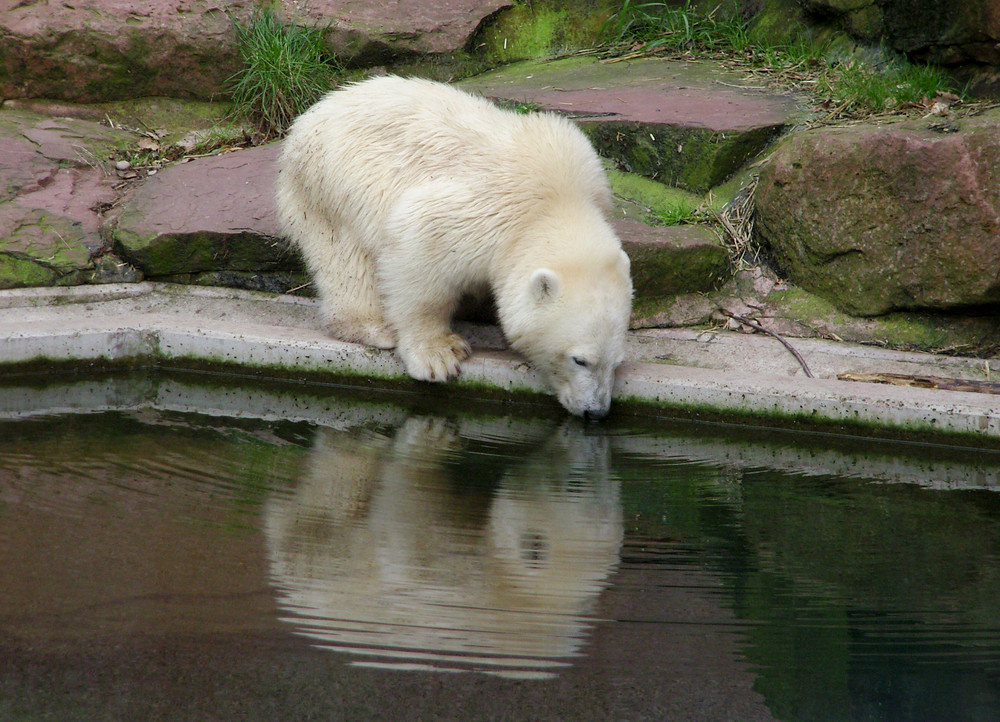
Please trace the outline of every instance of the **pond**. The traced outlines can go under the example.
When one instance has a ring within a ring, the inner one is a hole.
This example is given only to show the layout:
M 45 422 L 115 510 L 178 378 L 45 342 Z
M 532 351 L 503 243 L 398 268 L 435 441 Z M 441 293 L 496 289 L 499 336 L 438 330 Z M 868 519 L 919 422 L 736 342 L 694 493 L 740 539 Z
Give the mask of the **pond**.
M 4 389 L 0 398 L 0 719 L 116 720 L 153 719 L 996 720 L 1000 707 L 1000 458 L 996 451 L 622 416 L 591 426 L 538 408 L 451 399 L 440 405 L 402 393 L 293 387 L 278 388 L 139 375 L 133 379 Z

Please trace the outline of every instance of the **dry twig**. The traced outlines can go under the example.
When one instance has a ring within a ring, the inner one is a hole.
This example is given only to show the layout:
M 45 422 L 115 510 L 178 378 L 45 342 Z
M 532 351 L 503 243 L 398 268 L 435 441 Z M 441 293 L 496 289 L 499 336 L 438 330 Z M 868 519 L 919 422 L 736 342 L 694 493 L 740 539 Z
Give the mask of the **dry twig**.
M 720 311 L 725 315 L 741 323 L 771 336 L 778 340 L 797 360 L 808 378 L 815 378 L 804 359 L 788 341 L 778 334 L 764 327 L 760 324 L 752 320 L 720 308 Z

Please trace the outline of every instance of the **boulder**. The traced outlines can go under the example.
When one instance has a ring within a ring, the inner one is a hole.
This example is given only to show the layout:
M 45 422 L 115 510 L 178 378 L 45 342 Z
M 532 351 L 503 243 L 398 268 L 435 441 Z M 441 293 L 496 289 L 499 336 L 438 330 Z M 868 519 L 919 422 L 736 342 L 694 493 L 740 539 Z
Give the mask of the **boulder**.
M 154 95 L 187 98 L 212 99 L 225 92 L 226 82 L 240 67 L 231 17 L 246 18 L 258 0 L 88 0 L 84 2 L 0 2 L 0 98 L 46 97 L 81 102 L 93 102 Z M 332 52 L 354 65 L 385 63 L 401 57 L 459 52 L 464 48 L 484 20 L 511 3 L 498 0 L 395 0 L 384 4 L 362 0 L 317 0 L 307 3 L 285 0 L 282 11 L 288 21 L 325 27 Z
M 329 27 L 328 39 L 332 48 L 343 61 L 358 67 L 391 62 L 402 57 L 417 55 L 441 56 L 464 50 L 481 25 L 500 11 L 513 5 L 512 0 L 392 0 L 388 2 L 373 2 L 369 0 L 314 0 L 304 3 L 285 0 L 286 15 L 291 18 Z
M 5 97 L 45 97 L 87 102 L 153 95 L 206 98 L 221 91 L 223 82 L 239 69 L 230 13 L 247 13 L 254 0 L 95 0 L 88 2 L 35 2 L 15 3 L 0 14 L 0 93 Z
M 943 2 L 939 0 L 910 0 L 906 2 L 888 2 L 884 0 L 735 0 L 744 15 L 753 16 L 753 34 L 773 42 L 790 41 L 803 34 L 813 34 L 828 38 L 842 32 L 866 45 L 904 53 L 911 61 L 945 66 L 973 94 L 996 98 L 1000 91 L 1000 4 L 993 0 L 969 0 L 965 2 Z M 702 0 L 701 7 L 710 10 Z
M 190 274 L 225 272 L 231 279 L 274 272 L 302 272 L 301 258 L 279 234 L 273 199 L 279 144 L 271 144 L 252 149 L 226 153 L 170 166 L 145 180 L 122 206 L 117 217 L 109 222 L 116 252 L 151 278 L 175 277 L 174 280 L 191 280 Z
M 756 194 L 758 236 L 771 250 L 775 262 L 794 283 L 823 297 L 851 315 L 867 316 L 908 309 L 947 309 L 1000 303 L 1000 110 L 954 121 L 914 120 L 889 124 L 817 129 L 798 133 L 781 143 L 762 170 Z
M 966 63 L 1000 65 L 1000 7 L 995 0 L 966 0 L 962 2 L 942 2 L 938 0 L 910 0 L 906 2 L 886 2 L 882 0 L 766 0 L 755 2 L 743 0 L 741 4 L 772 18 L 783 16 L 796 22 L 803 12 L 806 20 L 824 25 L 834 25 L 865 41 L 884 41 L 886 45 L 919 61 L 950 65 Z
M 707 226 L 694 224 L 663 227 L 652 227 L 633 220 L 613 219 L 612 224 L 622 241 L 624 249 L 630 258 L 634 295 L 631 328 L 669 327 L 708 322 L 714 307 L 704 294 L 720 286 L 732 273 L 732 265 L 728 253 L 715 233 Z

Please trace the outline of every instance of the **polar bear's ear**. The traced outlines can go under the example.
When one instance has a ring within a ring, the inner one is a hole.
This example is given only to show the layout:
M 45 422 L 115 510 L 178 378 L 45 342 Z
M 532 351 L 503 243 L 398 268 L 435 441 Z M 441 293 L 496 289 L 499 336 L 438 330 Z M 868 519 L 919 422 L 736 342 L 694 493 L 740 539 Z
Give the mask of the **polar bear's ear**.
M 558 296 L 561 288 L 561 281 L 558 275 L 552 270 L 545 268 L 540 268 L 533 272 L 529 281 L 529 286 L 533 299 L 538 302 L 542 302 L 554 299 Z

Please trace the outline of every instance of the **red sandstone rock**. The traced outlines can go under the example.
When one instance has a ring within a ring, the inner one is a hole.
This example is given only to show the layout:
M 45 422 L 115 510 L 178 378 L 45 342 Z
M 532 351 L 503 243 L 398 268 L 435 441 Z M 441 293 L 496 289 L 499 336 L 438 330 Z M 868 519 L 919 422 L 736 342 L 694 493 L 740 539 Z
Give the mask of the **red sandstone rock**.
M 279 236 L 273 202 L 278 144 L 213 156 L 171 166 L 146 179 L 123 206 L 113 230 L 116 251 L 148 275 L 156 277 L 214 271 L 253 271 L 296 270 L 300 268 L 298 257 Z
M 117 195 L 112 185 L 117 179 L 100 166 L 108 148 L 125 134 L 87 121 L 45 118 L 25 113 L 7 111 L 0 114 L 0 287 L 77 283 L 110 280 L 93 263 L 92 256 L 104 246 L 99 231 L 100 218 L 95 208 L 114 199 Z
M 0 0 L 0 93 L 5 97 L 48 97 L 85 102 L 151 95 L 170 95 L 178 97 L 204 97 L 220 91 L 224 81 L 238 69 L 232 26 L 226 12 L 245 13 L 253 0 L 92 0 L 76 3 L 47 0 Z
M 83 2 L 63 2 L 55 0 L 0 0 L 0 96 L 8 98 L 43 97 L 85 102 L 157 95 L 174 97 L 212 99 L 225 91 L 225 83 L 240 67 L 230 15 L 245 19 L 257 0 L 87 0 Z M 289 21 L 328 27 L 331 47 L 340 56 L 370 61 L 408 55 L 446 53 L 461 50 L 483 20 L 510 3 L 499 0 L 318 0 L 307 2 L 284 0 L 284 14 Z
M 884 126 L 868 125 L 813 130 L 794 134 L 776 150 L 762 172 L 756 194 L 758 232 L 770 246 L 776 261 L 793 282 L 831 301 L 843 311 L 864 317 L 904 309 L 943 309 L 1000 302 L 1000 111 L 993 112 L 948 123 L 937 120 L 907 121 Z

